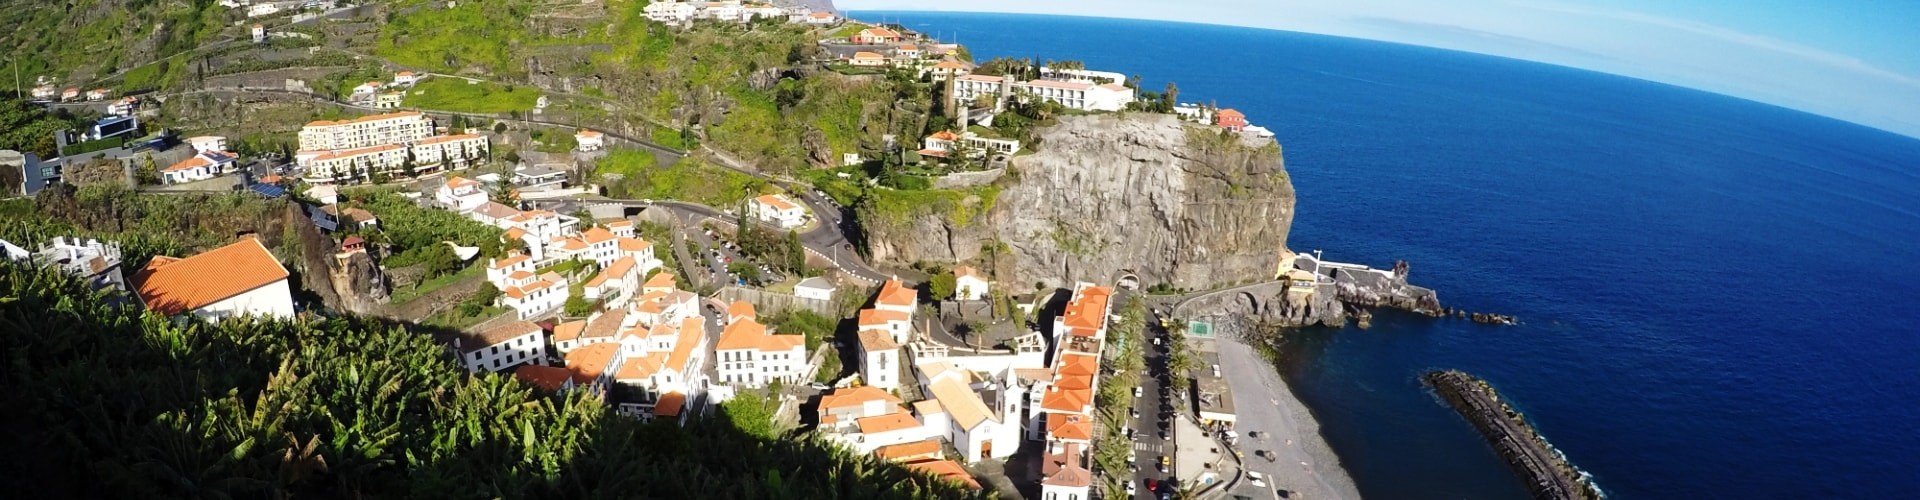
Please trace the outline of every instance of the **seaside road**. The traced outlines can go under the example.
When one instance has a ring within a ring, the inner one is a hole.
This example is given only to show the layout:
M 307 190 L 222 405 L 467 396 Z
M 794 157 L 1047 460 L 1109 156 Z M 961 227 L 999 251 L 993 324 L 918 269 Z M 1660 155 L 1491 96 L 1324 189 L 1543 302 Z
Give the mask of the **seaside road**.
M 1238 403 L 1236 429 L 1240 435 L 1240 448 L 1244 451 L 1246 468 L 1268 475 L 1274 488 L 1296 492 L 1295 498 L 1328 499 L 1360 499 L 1357 488 L 1319 432 L 1318 424 L 1301 402 L 1297 400 L 1274 367 L 1265 361 L 1248 345 L 1224 337 L 1219 339 L 1218 349 L 1223 372 L 1229 373 L 1229 385 Z M 1255 450 L 1268 450 L 1278 455 L 1278 459 L 1271 461 L 1256 456 Z M 1249 435 L 1258 432 L 1258 438 Z

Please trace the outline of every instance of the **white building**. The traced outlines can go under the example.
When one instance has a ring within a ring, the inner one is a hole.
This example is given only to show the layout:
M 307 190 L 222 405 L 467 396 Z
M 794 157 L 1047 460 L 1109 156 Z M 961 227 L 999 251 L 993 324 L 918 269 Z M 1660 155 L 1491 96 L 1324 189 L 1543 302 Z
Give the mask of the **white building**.
M 288 319 L 295 313 L 288 281 L 289 273 L 255 236 L 249 235 L 234 243 L 186 258 L 156 256 L 130 280 L 137 295 L 148 309 L 170 316 L 188 313 L 211 320 L 248 315 Z
M 881 54 L 873 52 L 864 51 L 860 51 L 852 55 L 849 61 L 849 64 L 856 67 L 877 67 L 886 66 L 890 63 L 887 58 Z
M 977 158 L 990 154 L 1012 155 L 1021 151 L 1021 143 L 1016 140 L 983 138 L 970 131 L 959 134 L 943 130 L 930 135 L 923 140 L 923 148 L 918 152 L 922 155 L 944 158 L 951 156 L 956 143 L 964 144 L 968 157 Z
M 89 101 L 100 101 L 105 99 L 111 93 L 106 89 L 95 89 L 87 92 L 85 97 Z
M 419 112 L 396 112 L 336 121 L 316 121 L 307 123 L 298 134 L 299 150 L 306 151 L 340 150 L 401 143 L 409 143 L 428 138 L 434 134 L 432 119 Z
M 1110 84 L 1126 84 L 1128 76 L 1121 73 L 1080 69 L 1059 69 L 1043 66 L 1040 70 L 1040 78 L 1044 80 L 1053 80 L 1084 83 L 1097 85 Z
M 458 176 L 454 176 L 446 179 L 445 183 L 436 192 L 436 201 L 443 206 L 457 212 L 466 212 L 477 208 L 489 202 L 489 196 L 481 187 L 478 182 Z
M 822 394 L 817 409 L 820 427 L 825 429 L 844 432 L 853 429 L 858 419 L 904 411 L 900 407 L 904 402 L 886 390 L 868 385 L 859 387 L 841 388 Z
M 107 289 L 126 290 L 127 286 L 122 270 L 122 256 L 120 244 L 112 242 L 103 242 L 93 239 L 82 240 L 76 237 L 54 237 L 42 244 L 37 253 L 29 254 L 23 249 L 0 240 L 0 246 L 7 247 L 7 258 L 14 260 L 34 259 L 45 265 L 56 267 L 67 274 L 83 278 L 95 289 Z
M 673 24 L 686 22 L 695 16 L 697 9 L 691 2 L 669 1 L 650 2 L 644 7 L 643 12 L 651 21 Z
M 453 338 L 453 349 L 457 351 L 462 362 L 470 373 L 497 372 L 523 364 L 544 362 L 546 355 L 546 332 L 538 325 L 521 319 L 489 329 L 476 335 L 459 335 Z
M 220 136 L 196 136 L 185 139 L 187 143 L 195 152 L 222 152 L 227 150 L 227 138 Z
M 861 348 L 859 373 L 862 381 L 868 386 L 891 390 L 900 388 L 901 356 L 900 344 L 896 343 L 888 332 L 880 330 L 864 330 L 858 333 Z
M 232 171 L 236 156 L 231 153 L 216 151 L 201 152 L 167 167 L 160 172 L 163 182 L 167 184 L 175 184 L 209 179 Z
M 253 43 L 267 43 L 267 33 L 265 27 L 261 24 L 253 24 L 250 28 L 250 32 Z
M 726 326 L 716 346 L 720 382 L 745 387 L 763 387 L 775 380 L 790 384 L 809 378 L 811 374 L 803 372 L 808 363 L 804 336 L 789 334 L 769 334 L 764 325 L 749 317 L 732 322 Z
M 906 313 L 895 310 L 869 308 L 860 310 L 857 320 L 857 332 L 878 331 L 884 333 L 897 345 L 905 345 L 912 336 L 911 321 L 911 315 Z
M 531 319 L 555 310 L 561 307 L 569 296 L 569 283 L 566 278 L 551 272 L 536 276 L 532 272 L 510 274 L 505 281 L 508 286 L 501 288 L 502 295 L 501 300 L 504 305 L 515 310 L 518 319 Z
M 272 15 L 280 12 L 281 8 L 278 3 L 261 3 L 250 5 L 247 9 L 247 17 L 252 18 Z
M 417 74 L 411 71 L 400 71 L 395 73 L 392 81 L 392 85 L 397 86 L 410 86 L 415 84 L 419 79 Z
M 494 284 L 497 289 L 503 290 L 525 278 L 531 278 L 535 269 L 533 260 L 529 255 L 514 253 L 502 258 L 495 258 L 489 259 L 486 277 L 489 283 Z
M 960 300 L 974 301 L 981 300 L 988 296 L 990 292 L 990 285 L 985 276 L 976 269 L 970 266 L 958 266 L 953 271 L 955 277 L 956 291 L 955 299 Z
M 964 103 L 970 103 L 983 96 L 996 100 L 996 110 L 1000 101 L 1017 95 L 1060 103 L 1067 108 L 1088 111 L 1119 111 L 1135 100 L 1134 90 L 1119 83 L 1099 84 L 1071 81 L 1049 80 L 1017 81 L 1008 86 L 1007 77 L 970 74 L 954 78 L 954 97 Z
M 749 208 L 756 218 L 769 222 L 783 229 L 790 229 L 799 227 L 805 224 L 806 216 L 804 209 L 783 195 L 764 195 L 754 198 L 751 202 Z
M 960 453 L 962 460 L 969 463 L 1010 457 L 1016 452 L 1021 440 L 1018 418 L 1010 415 L 1014 407 L 1012 399 L 991 381 L 977 381 L 971 371 L 940 362 L 917 365 L 925 394 L 930 394 L 944 413 L 947 426 L 944 433 L 950 442 Z M 922 416 L 931 424 L 937 419 Z
M 794 293 L 798 298 L 831 301 L 836 288 L 831 281 L 823 277 L 816 276 L 804 279 L 795 285 Z
M 337 188 L 329 185 L 317 185 L 310 188 L 302 194 L 322 205 L 329 205 L 337 203 L 339 201 Z
M 577 145 L 577 150 L 584 152 L 598 151 L 604 148 L 604 134 L 600 132 L 586 129 L 582 129 L 576 132 L 575 137 Z
M 810 12 L 802 18 L 802 23 L 813 25 L 830 25 L 835 23 L 839 20 L 837 16 L 830 12 Z

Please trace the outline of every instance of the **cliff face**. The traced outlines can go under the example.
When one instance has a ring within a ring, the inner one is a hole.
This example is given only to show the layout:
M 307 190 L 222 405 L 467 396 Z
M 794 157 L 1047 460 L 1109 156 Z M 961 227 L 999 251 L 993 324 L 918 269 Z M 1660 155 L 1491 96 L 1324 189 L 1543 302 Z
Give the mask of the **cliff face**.
M 1004 283 L 1066 285 L 1078 280 L 1111 284 L 1127 273 L 1139 276 L 1142 286 L 1165 284 L 1180 288 L 1201 289 L 1273 276 L 1292 221 L 1294 196 L 1277 143 L 1184 124 L 1169 115 L 1130 114 L 1064 117 L 1041 133 L 1041 153 L 1016 158 L 1011 172 L 998 182 L 998 195 L 985 215 L 957 222 L 951 213 L 934 213 L 868 225 L 874 258 L 890 263 L 978 261 L 996 270 L 996 278 Z M 982 258 L 982 247 L 997 240 L 1007 250 L 997 258 Z

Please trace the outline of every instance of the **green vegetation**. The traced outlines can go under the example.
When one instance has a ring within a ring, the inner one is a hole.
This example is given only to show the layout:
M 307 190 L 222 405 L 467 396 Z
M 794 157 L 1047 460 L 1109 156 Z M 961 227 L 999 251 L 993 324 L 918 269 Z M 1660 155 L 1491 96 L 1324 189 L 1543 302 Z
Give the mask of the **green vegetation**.
M 428 294 L 453 283 L 484 276 L 484 265 L 471 265 L 454 273 L 438 275 L 425 280 L 413 286 L 403 286 L 394 288 L 390 295 L 390 303 L 396 305 L 404 304 L 414 299 Z M 388 262 L 395 260 L 389 257 Z M 437 245 L 444 248 L 446 245 Z
M 536 147 L 537 151 L 553 153 L 568 153 L 577 147 L 577 139 L 572 131 L 564 131 L 557 129 L 534 129 L 530 136 L 541 143 Z
M 123 243 L 123 259 L 132 270 L 154 255 L 184 256 L 188 253 L 232 243 L 238 234 L 252 233 L 262 235 L 273 249 L 276 243 L 289 243 L 292 238 L 286 238 L 289 206 L 285 200 L 266 199 L 250 194 L 204 194 L 158 195 L 142 194 L 119 187 L 102 185 L 79 188 L 62 185 L 41 191 L 34 200 L 31 216 L 4 220 L 5 234 L 0 236 L 16 243 L 37 242 L 49 237 L 72 235 L 115 239 Z
M 503 85 L 481 81 L 471 83 L 460 78 L 434 77 L 422 81 L 406 92 L 402 105 L 415 108 L 475 113 L 503 113 L 532 111 L 542 92 L 532 87 Z
M 748 223 L 736 232 L 736 241 L 742 253 L 760 262 L 790 275 L 800 275 L 809 273 L 806 263 L 807 253 L 796 232 L 792 230 L 778 231 L 758 224 Z
M 45 75 L 61 79 L 60 85 L 81 86 L 117 71 L 164 59 L 172 63 L 142 77 L 147 82 L 163 82 L 180 77 L 186 69 L 185 57 L 175 57 L 216 39 L 233 21 L 245 16 L 208 1 L 165 2 L 149 0 L 102 0 L 71 4 L 65 7 L 32 0 L 0 0 L 0 26 L 15 27 L 0 32 L 0 46 L 8 47 L 4 65 L 10 73 L 14 67 L 31 82 L 32 76 Z
M 33 430 L 0 435 L 0 466 L 10 471 L 0 485 L 55 498 L 338 498 L 342 497 L 591 498 L 627 494 L 673 498 L 986 498 L 981 494 L 867 455 L 855 455 L 812 438 L 776 439 L 767 398 L 746 394 L 724 406 L 718 418 L 695 418 L 683 429 L 670 422 L 643 423 L 613 415 L 609 406 L 585 390 L 550 396 L 501 374 L 469 375 L 434 338 L 455 332 L 349 317 L 335 320 L 283 321 L 170 322 L 152 313 L 113 305 L 75 277 L 0 263 L 0 355 L 9 360 L 0 389 L 8 427 Z
M 1103 377 L 1096 396 L 1096 409 L 1103 426 L 1111 430 L 1123 426 L 1127 418 L 1125 409 L 1132 405 L 1130 391 L 1134 384 L 1126 381 L 1137 380 L 1145 366 L 1144 352 L 1146 309 L 1144 301 L 1136 295 L 1118 310 L 1119 319 L 1111 323 L 1107 338 L 1109 346 L 1107 365 L 1115 370 Z M 1131 477 L 1126 471 L 1127 457 L 1131 444 L 1125 436 L 1117 432 L 1109 432 L 1099 438 L 1094 447 L 1094 460 L 1096 469 L 1101 470 L 1108 479 L 1100 484 L 1111 497 L 1124 497 L 1123 485 L 1112 479 Z
M 20 99 L 7 99 L 0 102 L 0 148 L 33 153 L 44 160 L 58 156 L 54 134 L 59 131 L 73 129 L 90 122 L 89 117 L 76 117 L 61 110 L 50 114 Z M 20 181 L 16 178 L 8 178 L 4 189 L 17 190 Z M 0 177 L 21 175 L 16 171 L 0 173 Z
M 448 248 L 442 243 L 450 241 L 462 246 L 478 247 L 482 250 L 476 260 L 503 255 L 502 229 L 478 222 L 451 211 L 421 207 L 409 199 L 400 196 L 396 189 L 371 189 L 351 192 L 352 205 L 362 207 L 381 219 L 381 225 L 377 230 L 391 247 L 393 254 L 382 263 L 388 267 L 401 267 L 428 261 L 434 251 Z
M 667 168 L 658 168 L 648 171 L 635 168 L 635 173 L 609 186 L 609 194 L 618 198 L 663 199 L 680 200 L 720 207 L 732 206 L 747 198 L 767 192 L 770 187 L 764 180 L 742 173 L 707 163 L 700 159 L 688 157 Z
M 766 324 L 781 333 L 796 333 L 805 335 L 808 352 L 817 350 L 825 339 L 834 336 L 838 321 L 806 309 L 788 309 L 766 317 Z
M 947 300 L 953 298 L 957 288 L 955 275 L 950 271 L 945 271 L 934 275 L 928 281 L 929 292 L 934 300 Z
M 655 156 L 650 151 L 635 149 L 614 149 L 608 151 L 606 156 L 596 162 L 595 173 L 599 175 L 616 174 L 625 177 L 647 176 L 661 169 Z
M 940 215 L 955 225 L 963 227 L 970 225 L 976 216 L 990 212 L 999 193 L 999 188 L 995 186 L 984 186 L 963 190 L 918 190 L 872 189 L 856 209 L 862 223 L 873 223 L 904 224 L 913 218 L 930 215 Z
M 684 128 L 678 129 L 655 127 L 649 135 L 652 142 L 664 146 L 685 151 L 697 148 L 699 144 L 698 138 L 689 130 Z
M 824 384 L 831 384 L 838 379 L 843 369 L 843 365 L 840 359 L 840 354 L 836 348 L 828 347 L 826 352 L 823 356 L 823 362 L 817 370 L 814 376 L 814 382 Z
M 863 195 L 863 187 L 859 180 L 865 178 L 865 173 L 857 167 L 843 167 L 831 169 L 815 169 L 802 172 L 801 177 L 835 201 L 843 206 L 854 206 Z M 838 174 L 847 174 L 849 178 L 841 178 Z

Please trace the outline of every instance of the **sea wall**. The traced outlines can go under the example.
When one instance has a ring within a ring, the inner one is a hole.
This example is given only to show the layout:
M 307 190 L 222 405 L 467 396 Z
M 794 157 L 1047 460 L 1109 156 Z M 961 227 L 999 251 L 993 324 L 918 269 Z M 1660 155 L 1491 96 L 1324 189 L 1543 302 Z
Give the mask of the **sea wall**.
M 1503 401 L 1491 385 L 1480 379 L 1456 370 L 1429 372 L 1422 377 L 1452 407 L 1477 428 L 1489 443 L 1521 478 L 1535 499 L 1548 500 L 1590 499 L 1597 500 L 1603 497 L 1599 489 L 1528 424 L 1522 414 Z

